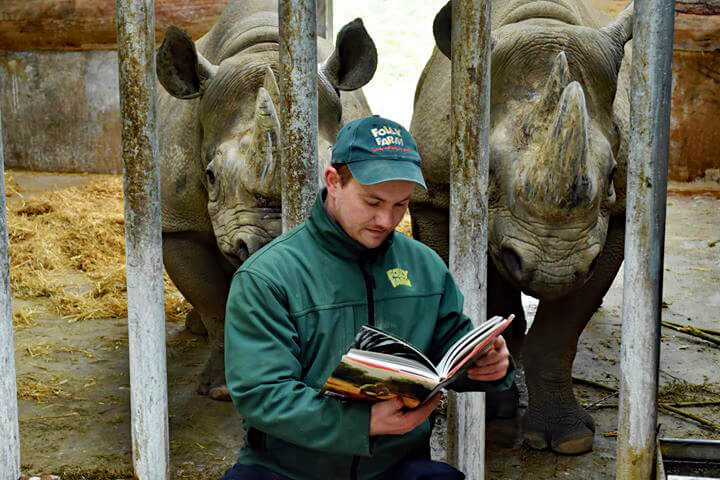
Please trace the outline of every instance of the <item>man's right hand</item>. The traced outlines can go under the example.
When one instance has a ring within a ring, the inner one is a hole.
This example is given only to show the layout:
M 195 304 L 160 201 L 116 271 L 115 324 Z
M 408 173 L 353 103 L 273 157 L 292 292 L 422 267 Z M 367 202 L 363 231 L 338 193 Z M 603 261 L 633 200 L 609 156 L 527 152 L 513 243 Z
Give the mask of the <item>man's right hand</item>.
M 442 393 L 438 393 L 423 405 L 413 410 L 405 410 L 402 402 L 400 398 L 396 398 L 376 403 L 371 407 L 370 428 L 369 435 L 399 435 L 404 434 L 412 430 L 422 423 L 429 416 L 439 403 L 442 397 Z

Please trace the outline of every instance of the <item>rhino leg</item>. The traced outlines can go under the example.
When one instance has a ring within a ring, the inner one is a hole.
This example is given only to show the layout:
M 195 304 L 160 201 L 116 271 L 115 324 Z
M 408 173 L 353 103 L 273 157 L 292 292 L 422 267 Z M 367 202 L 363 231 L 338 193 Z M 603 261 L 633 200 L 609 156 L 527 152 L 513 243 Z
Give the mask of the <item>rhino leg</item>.
M 527 444 L 534 449 L 550 448 L 559 454 L 579 454 L 592 450 L 594 431 L 594 422 L 590 414 L 579 406 L 574 396 L 572 382 L 572 364 L 575 357 L 579 337 L 592 315 L 597 309 L 615 277 L 623 258 L 624 230 L 624 218 L 612 217 L 606 242 L 593 276 L 581 289 L 563 298 L 551 302 L 541 301 L 534 321 L 525 343 L 523 354 L 529 401 L 528 409 L 523 419 L 524 438 Z
M 191 333 L 202 336 L 206 336 L 208 332 L 205 326 L 202 322 L 201 316 L 197 310 L 194 308 L 187 314 L 185 322 L 186 329 L 188 329 Z
M 514 287 L 503 278 L 495 267 L 490 258 L 488 258 L 487 269 L 488 286 L 487 295 L 487 317 L 489 318 L 495 315 L 500 315 L 506 317 L 511 314 L 516 315 L 508 331 L 503 333 L 508 345 L 509 350 L 515 361 L 519 362 L 525 335 L 526 321 L 521 299 L 521 291 Z M 517 416 L 519 403 L 519 390 L 514 382 L 512 387 L 506 391 L 496 392 L 490 392 L 486 394 L 486 415 L 487 419 L 498 418 L 512 418 Z
M 226 265 L 211 235 L 194 232 L 182 232 L 178 233 L 163 233 L 163 256 L 164 264 L 169 276 L 183 295 L 194 307 L 208 333 L 208 340 L 210 347 L 210 355 L 200 377 L 200 381 L 197 391 L 203 395 L 207 395 L 216 400 L 230 400 L 225 380 L 224 367 L 224 322 L 225 306 L 230 283 Z
M 449 259 L 449 216 L 448 212 L 449 200 L 449 187 L 445 185 L 432 185 L 433 199 L 429 198 L 428 192 L 416 189 L 410 204 L 410 209 L 413 238 L 432 248 L 447 264 Z

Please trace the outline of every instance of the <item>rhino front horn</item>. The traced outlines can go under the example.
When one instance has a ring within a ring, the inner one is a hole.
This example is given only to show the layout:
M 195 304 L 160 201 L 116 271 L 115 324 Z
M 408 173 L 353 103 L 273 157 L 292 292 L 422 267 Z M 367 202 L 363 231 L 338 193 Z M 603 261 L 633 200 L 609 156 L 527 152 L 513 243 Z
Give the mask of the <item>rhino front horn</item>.
M 278 89 L 274 83 L 274 75 L 271 79 L 266 76 L 265 86 L 259 88 L 256 101 L 255 114 L 255 124 L 252 143 L 247 157 L 248 161 L 248 170 L 247 181 L 249 190 L 270 198 L 280 198 L 279 151 L 280 124 L 273 98 L 273 89 Z M 271 70 L 268 75 L 272 75 Z
M 564 89 L 553 120 L 549 128 L 548 136 L 543 145 L 541 155 L 547 164 L 546 168 L 556 172 L 555 178 L 559 180 L 560 184 L 552 185 L 550 190 L 554 190 L 558 196 L 557 200 L 569 200 L 569 205 L 576 206 L 586 199 L 589 192 L 589 181 L 587 173 L 588 134 L 589 122 L 584 93 L 581 86 L 577 81 L 573 81 Z

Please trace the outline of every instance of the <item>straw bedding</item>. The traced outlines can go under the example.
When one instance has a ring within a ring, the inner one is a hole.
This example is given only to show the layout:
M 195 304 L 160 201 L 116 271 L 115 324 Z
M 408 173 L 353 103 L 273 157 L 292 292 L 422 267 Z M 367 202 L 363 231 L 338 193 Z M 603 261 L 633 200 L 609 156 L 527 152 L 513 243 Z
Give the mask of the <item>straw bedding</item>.
M 14 181 L 12 172 L 6 172 L 6 186 L 11 286 L 14 299 L 46 298 L 55 313 L 71 321 L 127 317 L 127 298 L 124 257 L 124 221 L 122 187 L 122 178 L 118 176 L 94 176 L 87 184 L 33 195 L 24 195 L 21 187 Z M 182 321 L 190 307 L 165 275 L 165 299 L 166 317 L 168 321 Z M 33 325 L 36 314 L 32 309 L 20 308 L 13 313 L 15 326 Z

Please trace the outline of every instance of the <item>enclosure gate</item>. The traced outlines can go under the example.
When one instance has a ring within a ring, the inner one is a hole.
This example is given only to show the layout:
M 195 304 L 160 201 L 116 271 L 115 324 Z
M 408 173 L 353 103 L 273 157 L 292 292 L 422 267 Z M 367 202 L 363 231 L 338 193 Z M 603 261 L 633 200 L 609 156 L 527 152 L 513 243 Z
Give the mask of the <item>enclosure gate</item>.
M 623 314 L 621 402 L 616 474 L 618 479 L 650 479 L 655 448 L 656 399 L 659 346 L 659 320 L 662 283 L 673 21 L 673 0 L 636 0 L 634 52 L 632 70 L 631 131 L 628 176 Z M 133 451 L 134 470 L 138 479 L 166 480 L 169 475 L 167 384 L 165 347 L 160 212 L 155 103 L 154 0 L 116 0 L 125 181 L 126 236 Z M 490 7 L 484 0 L 454 0 L 452 43 L 452 130 L 450 254 L 451 270 L 465 296 L 468 315 L 479 320 L 485 319 L 486 292 L 487 204 L 489 152 Z M 306 134 L 317 130 L 316 54 L 316 2 L 280 0 L 281 68 L 280 72 L 282 133 L 280 149 L 283 163 L 283 228 L 288 228 L 304 220 L 317 193 L 317 136 Z M 16 480 L 20 475 L 20 454 L 5 202 L 1 115 L 0 118 L 0 372 L 0 480 Z M 457 397 L 450 441 L 450 460 L 474 479 L 484 478 L 484 395 Z M 632 302 L 637 295 L 648 297 L 649 302 Z M 480 207 L 477 216 L 468 214 Z

